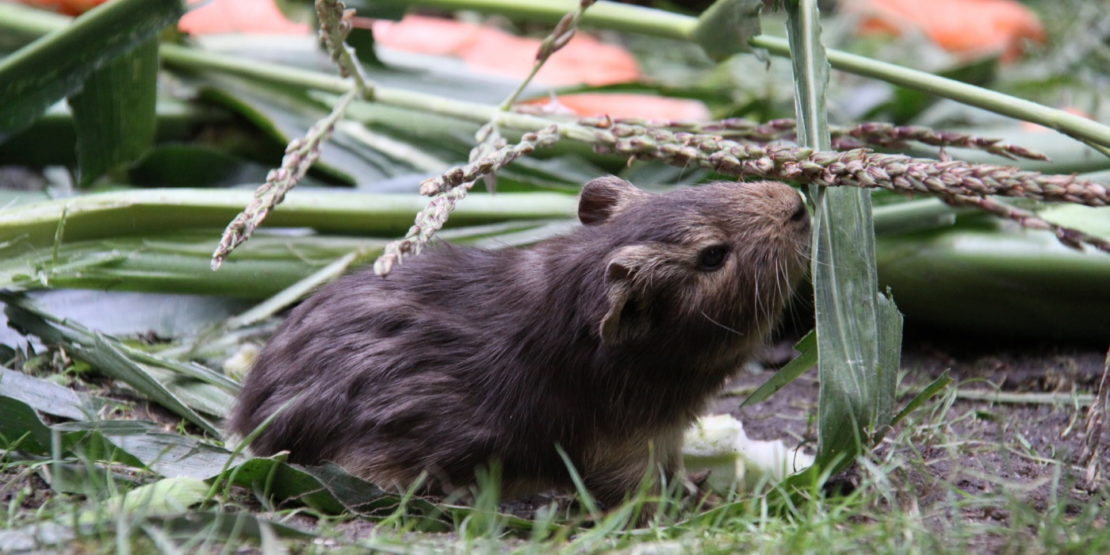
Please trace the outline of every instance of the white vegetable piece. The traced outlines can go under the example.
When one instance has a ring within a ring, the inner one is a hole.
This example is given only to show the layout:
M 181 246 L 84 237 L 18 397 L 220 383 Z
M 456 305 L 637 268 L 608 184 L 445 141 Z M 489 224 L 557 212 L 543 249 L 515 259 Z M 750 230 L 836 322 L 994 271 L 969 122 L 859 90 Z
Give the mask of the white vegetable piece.
M 733 491 L 753 491 L 761 485 L 778 482 L 787 476 L 809 467 L 813 462 L 813 456 L 796 448 L 788 449 L 782 440 L 768 441 L 751 440 L 747 436 L 740 421 L 728 414 L 702 417 L 686 431 L 683 452 L 686 469 L 689 473 L 710 470 L 705 486 L 724 496 Z

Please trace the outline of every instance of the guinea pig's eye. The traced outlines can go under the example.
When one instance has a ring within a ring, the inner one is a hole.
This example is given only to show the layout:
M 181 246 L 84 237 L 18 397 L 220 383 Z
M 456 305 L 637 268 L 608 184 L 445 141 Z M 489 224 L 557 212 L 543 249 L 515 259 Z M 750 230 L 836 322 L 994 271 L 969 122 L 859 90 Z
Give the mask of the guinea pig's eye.
M 697 269 L 703 271 L 713 271 L 721 268 L 726 260 L 729 249 L 727 245 L 715 245 L 702 249 L 698 256 Z

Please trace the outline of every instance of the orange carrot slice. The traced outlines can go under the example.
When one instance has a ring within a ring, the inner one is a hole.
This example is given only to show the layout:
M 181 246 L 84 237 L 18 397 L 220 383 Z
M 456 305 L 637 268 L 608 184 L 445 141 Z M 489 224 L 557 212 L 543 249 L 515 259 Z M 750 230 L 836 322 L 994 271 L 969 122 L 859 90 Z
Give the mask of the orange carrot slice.
M 244 33 L 294 35 L 308 35 L 311 31 L 307 24 L 291 22 L 283 15 L 272 0 L 214 0 L 185 14 L 179 22 L 179 29 L 194 35 L 209 34 Z
M 864 34 L 879 32 L 901 34 L 906 31 L 919 30 L 943 48 L 966 58 L 1000 54 L 1004 60 L 1011 61 L 1020 56 L 1024 40 L 1044 42 L 1046 33 L 1035 13 L 1014 0 L 852 0 L 844 5 L 847 11 L 861 15 L 860 32 Z
M 409 15 L 399 22 L 376 21 L 372 25 L 376 40 L 382 45 L 400 50 L 437 55 L 451 55 L 464 59 L 468 66 L 482 72 L 514 78 L 523 78 L 531 69 L 540 43 L 539 39 L 518 37 L 495 28 L 431 17 Z M 639 77 L 639 68 L 633 56 L 620 46 L 603 43 L 586 34 L 579 32 L 570 43 L 552 57 L 536 77 L 537 83 L 559 86 L 580 84 L 599 85 L 630 81 Z

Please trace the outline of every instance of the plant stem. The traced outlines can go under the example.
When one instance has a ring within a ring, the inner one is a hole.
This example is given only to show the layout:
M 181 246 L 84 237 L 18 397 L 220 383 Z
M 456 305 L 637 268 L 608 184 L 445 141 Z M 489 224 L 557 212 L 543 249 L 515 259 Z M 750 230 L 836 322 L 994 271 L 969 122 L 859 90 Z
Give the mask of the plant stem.
M 24 36 L 32 39 L 63 27 L 72 21 L 71 17 L 42 10 L 10 4 L 0 3 L 0 25 L 5 31 Z
M 646 34 L 673 39 L 686 40 L 690 37 L 696 24 L 696 18 L 662 10 L 633 5 L 602 1 L 592 6 L 582 18 L 582 22 L 595 27 Z M 577 6 L 579 0 L 378 0 L 383 4 L 417 5 L 448 10 L 461 10 L 495 14 L 554 23 Z
M 92 194 L 19 206 L 0 212 L 0 250 L 0 258 L 26 246 L 40 248 L 52 246 L 59 220 L 65 218 L 64 241 L 116 236 L 121 222 L 126 222 L 129 233 L 140 234 L 168 229 L 221 227 L 254 197 L 252 191 L 229 189 L 138 189 Z M 350 233 L 391 235 L 405 231 L 412 222 L 412 215 L 424 207 L 425 197 L 410 195 L 292 191 L 266 224 L 277 227 L 311 227 L 323 233 Z M 573 197 L 555 193 L 504 194 L 476 197 L 456 212 L 450 223 L 457 226 L 487 223 L 513 219 L 544 219 L 574 217 L 578 205 Z
M 1087 406 L 1093 403 L 1095 399 L 1094 395 L 1085 393 L 1067 392 L 1008 392 L 978 389 L 959 389 L 955 394 L 958 399 L 973 401 L 985 401 L 997 403 L 1022 404 L 1039 404 Z
M 830 49 L 826 51 L 828 60 L 833 67 L 840 70 L 937 95 L 1003 115 L 1040 124 L 1085 142 L 1094 147 L 1110 147 L 1110 127 L 1089 119 L 1023 99 L 925 72 L 845 52 Z M 785 39 L 763 35 L 752 38 L 751 44 L 767 50 L 773 54 L 785 56 L 789 55 L 789 46 Z

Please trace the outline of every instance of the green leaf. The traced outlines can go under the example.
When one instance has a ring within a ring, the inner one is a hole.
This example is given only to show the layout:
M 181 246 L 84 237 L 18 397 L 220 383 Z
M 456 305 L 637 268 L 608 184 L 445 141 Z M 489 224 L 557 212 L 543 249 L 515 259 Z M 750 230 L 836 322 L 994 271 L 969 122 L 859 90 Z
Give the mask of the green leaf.
M 155 133 L 158 63 L 158 38 L 150 38 L 123 55 L 112 60 L 89 76 L 81 90 L 68 99 L 73 113 L 77 141 L 78 185 L 84 187 L 103 174 L 121 164 L 133 162 L 152 145 Z
M 222 471 L 232 454 L 220 447 L 187 436 L 163 432 L 160 426 L 149 422 L 125 420 L 70 422 L 55 425 L 51 428 L 66 435 L 66 445 L 71 445 L 80 440 L 87 441 L 95 439 L 121 451 L 131 458 L 130 465 L 148 469 L 163 477 L 186 477 L 205 480 L 217 475 Z
M 818 354 L 816 346 L 816 331 L 811 331 L 795 344 L 795 348 L 800 354 L 779 370 L 755 391 L 750 394 L 741 404 L 740 408 L 764 401 L 780 389 L 816 365 L 818 361 Z
M 323 285 L 335 279 L 347 271 L 354 262 L 360 258 L 358 252 L 352 252 L 338 258 L 333 262 L 284 289 L 248 310 L 229 319 L 226 323 L 226 329 L 236 329 L 254 324 L 274 315 L 317 290 Z
M 759 16 L 763 6 L 763 0 L 718 0 L 701 14 L 692 34 L 692 39 L 712 58 L 719 61 L 727 58 L 739 52 L 752 50 L 748 40 L 761 33 Z
M 293 539 L 313 538 L 318 536 L 281 523 L 257 517 L 247 512 L 230 513 L 217 511 L 193 511 L 169 516 L 135 516 L 133 521 L 129 523 L 128 530 L 144 532 L 156 542 L 164 540 L 167 547 L 179 548 L 166 538 L 172 538 L 183 542 L 194 541 L 200 536 L 233 545 L 244 540 L 262 543 L 267 535 Z M 95 522 L 81 523 L 74 527 L 72 520 L 40 522 L 9 530 L 0 531 L 0 553 L 40 552 L 52 547 L 60 551 L 73 546 L 75 540 L 84 537 L 99 539 L 118 533 L 119 518 L 105 511 L 103 517 Z
M 70 472 L 76 468 L 68 461 L 117 463 L 135 468 L 147 469 L 159 476 L 185 480 L 165 481 L 143 492 L 154 495 L 154 508 L 144 502 L 148 495 L 126 495 L 111 512 L 129 511 L 137 518 L 147 518 L 150 512 L 172 512 L 182 508 L 168 503 L 160 494 L 172 493 L 178 506 L 192 505 L 198 496 L 205 499 L 212 488 L 197 482 L 228 483 L 248 488 L 277 502 L 304 504 L 332 514 L 349 513 L 380 516 L 394 512 L 402 502 L 401 496 L 385 491 L 331 463 L 320 466 L 303 466 L 285 463 L 285 454 L 269 458 L 248 458 L 236 455 L 224 448 L 186 436 L 163 432 L 158 424 L 132 420 L 70 422 L 47 427 L 38 417 L 34 410 L 24 402 L 0 394 L 0 446 L 6 449 L 18 448 L 29 453 L 62 457 L 53 468 Z M 425 527 L 438 527 L 439 519 L 465 516 L 471 508 L 437 505 L 419 498 L 404 499 L 406 514 L 423 520 Z M 9 548 L 16 539 L 25 540 L 27 535 L 0 531 L 0 550 Z M 529 522 L 502 514 L 507 524 L 525 530 Z M 60 452 L 51 453 L 52 433 L 60 438 Z M 83 523 L 94 519 L 82 517 Z
M 57 165 L 76 166 L 76 144 L 74 119 L 68 103 L 56 103 L 28 128 L 14 135 L 0 145 L 0 165 L 15 165 L 37 167 Z M 231 115 L 217 108 L 186 103 L 164 97 L 156 103 L 156 140 L 160 142 L 192 140 L 198 129 L 230 123 Z M 195 186 L 204 186 L 202 181 Z M 195 173 L 199 168 L 192 168 Z
M 49 426 L 42 422 L 35 410 L 25 402 L 0 394 L 0 441 L 5 449 L 15 449 L 37 455 L 63 457 L 70 457 L 80 454 L 83 461 L 95 461 L 116 462 L 135 467 L 143 467 L 143 462 L 114 445 L 101 434 L 88 431 L 92 429 L 97 430 L 102 427 L 143 427 L 144 431 L 156 430 L 153 424 L 134 421 L 100 422 L 92 421 L 66 423 Z M 58 440 L 56 445 L 53 440 L 56 435 Z
M 153 147 L 133 165 L 128 173 L 128 182 L 141 186 L 174 187 L 223 187 L 243 184 L 264 182 L 269 168 L 261 164 L 242 159 L 210 146 L 190 144 L 166 144 Z
M 31 407 L 21 401 L 0 395 L 0 435 L 10 449 L 17 445 L 20 450 L 40 455 L 51 455 L 51 434 L 59 434 L 61 450 L 56 456 L 67 457 L 80 456 L 82 460 L 117 462 L 136 468 L 148 469 L 163 477 L 187 477 L 197 479 L 209 479 L 219 475 L 227 465 L 232 454 L 224 449 L 186 436 L 162 432 L 160 426 L 153 423 L 133 420 L 97 421 L 77 421 L 45 426 Z M 239 463 L 248 461 L 244 457 L 232 462 Z M 17 440 L 24 436 L 23 441 L 17 444 Z
M 818 413 L 818 449 L 816 466 L 840 468 L 850 462 L 879 430 L 885 429 L 892 415 L 900 353 L 901 317 L 893 303 L 878 293 L 870 199 L 867 191 L 837 188 L 810 192 L 817 199 L 814 221 L 812 259 L 817 341 L 820 366 L 820 391 Z M 825 150 L 830 149 L 825 98 L 828 79 L 828 64 L 820 38 L 820 23 L 815 0 L 792 0 L 787 2 L 788 32 L 795 78 L 795 98 L 800 141 L 803 145 Z
M 228 545 L 235 545 L 238 541 L 245 540 L 261 543 L 265 542 L 267 535 L 288 539 L 305 539 L 319 536 L 282 523 L 258 517 L 248 512 L 229 513 L 218 511 L 193 512 L 169 517 L 155 517 L 146 519 L 149 525 L 143 528 L 149 534 L 152 527 L 165 532 L 168 536 L 185 541 L 194 541 L 199 537 L 209 537 L 224 542 Z
M 38 336 L 46 343 L 64 345 L 72 356 L 88 363 L 101 372 L 126 383 L 151 400 L 200 427 L 218 438 L 221 434 L 215 425 L 183 402 L 181 398 L 156 379 L 148 370 L 129 357 L 118 341 L 102 334 L 85 329 L 77 324 L 65 322 L 47 315 L 22 297 L 11 293 L 0 292 L 0 300 L 8 305 L 6 311 L 10 322 L 25 332 Z
M 371 253 L 379 252 L 386 240 L 348 237 L 312 236 L 297 237 L 267 232 L 259 232 L 221 272 L 210 272 L 209 261 L 214 238 L 219 236 L 221 228 L 176 231 L 146 235 L 96 239 L 62 243 L 55 251 L 47 248 L 9 249 L 20 253 L 8 257 L 0 256 L 0 287 L 32 288 L 39 287 L 124 290 L 128 291 L 210 294 L 247 298 L 259 298 L 274 294 L 327 264 L 330 260 L 355 250 Z
M 87 524 L 109 519 L 163 515 L 172 515 L 180 513 L 204 500 L 208 487 L 202 480 L 186 477 L 176 477 L 164 479 L 138 487 L 122 494 L 114 495 L 92 509 L 88 509 L 78 514 L 77 519 L 78 524 Z
M 516 191 L 525 192 L 548 189 L 577 194 L 584 183 L 605 172 L 593 164 L 580 157 L 573 155 L 566 155 L 556 158 L 542 159 L 531 157 L 521 157 L 497 173 L 497 193 Z
M 104 401 L 33 376 L 0 367 L 0 395 L 21 401 L 35 410 L 58 417 L 79 420 L 84 420 L 95 416 Z
M 62 434 L 67 455 L 78 444 L 100 445 L 97 452 L 119 452 L 110 458 L 141 468 L 146 468 L 163 477 L 182 477 L 197 480 L 228 482 L 263 492 L 277 500 L 303 503 L 330 513 L 350 512 L 379 514 L 395 508 L 399 498 L 331 464 L 320 466 L 303 466 L 287 464 L 282 456 L 271 458 L 257 458 L 235 457 L 229 450 L 186 436 L 162 432 L 159 426 L 149 422 L 120 420 L 116 421 L 72 422 L 55 425 L 51 429 Z M 419 504 L 413 506 L 434 513 L 434 505 Z M 16 427 L 3 419 L 1 431 Z M 29 430 L 40 436 L 44 431 L 30 425 Z M 205 485 L 202 494 L 206 495 L 210 487 Z M 0 412 L 4 417 L 16 412 Z M 11 408 L 0 403 L 0 409 Z
M 0 435 L 0 445 L 6 450 L 18 449 L 24 451 L 40 454 L 45 454 L 49 453 L 51 443 L 50 430 L 42 421 L 36 412 L 26 402 L 7 396 L 7 392 L 0 390 Z
M 386 492 L 374 485 L 350 474 L 336 465 L 329 463 L 322 466 L 304 466 L 285 463 L 284 457 L 274 458 L 254 458 L 236 466 L 213 478 L 245 487 L 280 501 L 291 501 L 304 504 L 328 513 L 337 514 L 345 511 L 360 514 L 383 514 L 396 508 L 400 498 L 395 494 Z M 421 502 L 413 507 L 432 511 L 433 504 Z
M 326 116 L 329 111 L 300 91 L 255 82 L 237 77 L 223 76 L 211 76 L 206 81 L 205 97 L 239 113 L 283 144 L 295 137 L 303 136 L 315 123 Z M 386 155 L 345 132 L 342 126 L 337 126 L 329 140 L 322 146 L 320 158 L 314 169 L 346 182 L 367 186 L 395 175 L 411 173 L 416 169 L 407 162 Z M 277 156 L 273 163 L 280 162 Z
M 175 21 L 183 12 L 182 0 L 117 0 L 105 3 L 79 18 L 71 25 L 48 34 L 0 61 L 0 143 L 16 131 L 34 121 L 49 106 L 80 88 L 88 76 L 115 58 L 153 37 L 162 29 Z
M 213 240 L 223 229 L 214 227 L 61 243 L 57 248 L 36 248 L 18 244 L 6 249 L 0 246 L 0 287 L 28 289 L 40 287 L 123 290 L 128 291 L 210 294 L 253 299 L 263 298 L 277 293 L 341 257 L 357 251 L 362 259 L 369 259 L 379 253 L 388 239 L 315 235 L 298 236 L 262 230 L 219 272 L 211 272 L 209 264 Z M 482 246 L 490 248 L 533 243 L 567 231 L 567 220 L 555 225 L 519 219 L 504 223 L 452 228 L 440 234 L 441 239 L 459 243 L 472 243 L 488 239 Z M 503 199 L 509 195 L 502 194 L 492 198 Z

